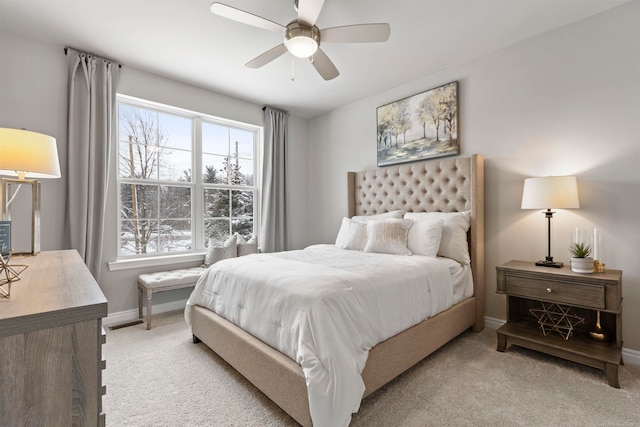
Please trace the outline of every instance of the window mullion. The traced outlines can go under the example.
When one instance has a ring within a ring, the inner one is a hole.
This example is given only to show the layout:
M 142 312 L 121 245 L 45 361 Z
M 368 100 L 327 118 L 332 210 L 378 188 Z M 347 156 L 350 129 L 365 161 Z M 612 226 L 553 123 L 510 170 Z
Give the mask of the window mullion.
M 193 139 L 192 162 L 193 166 L 192 179 L 193 188 L 192 193 L 192 227 L 193 235 L 192 239 L 194 243 L 196 250 L 204 249 L 205 238 L 204 234 L 204 190 L 202 180 L 202 121 L 200 117 L 195 117 L 193 121 Z
M 232 155 L 231 129 L 229 127 L 227 130 L 228 139 L 227 162 L 227 185 L 232 186 L 231 176 L 232 164 L 233 160 Z M 232 206 L 232 198 L 233 192 L 230 187 L 228 191 L 228 207 L 229 229 L 229 235 L 233 234 Z
M 157 191 L 158 196 L 157 199 L 157 206 L 156 210 L 157 214 L 156 225 L 157 223 L 156 242 L 157 248 L 161 248 L 161 233 L 162 229 L 161 224 L 162 223 L 161 218 L 162 218 L 160 208 L 161 210 L 162 202 L 161 204 L 162 194 L 161 189 L 162 185 L 158 183 L 156 192 Z M 158 175 L 159 173 L 160 166 L 159 161 L 159 156 L 158 158 Z

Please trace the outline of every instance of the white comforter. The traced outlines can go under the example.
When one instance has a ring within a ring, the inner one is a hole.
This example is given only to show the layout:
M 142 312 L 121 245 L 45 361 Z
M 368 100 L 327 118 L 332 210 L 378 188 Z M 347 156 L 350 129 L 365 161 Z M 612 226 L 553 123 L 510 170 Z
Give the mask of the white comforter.
M 222 261 L 211 266 L 201 277 L 187 303 L 185 317 L 190 324 L 191 306 L 199 305 L 210 309 L 290 357 L 302 366 L 308 389 L 310 412 L 315 427 L 349 425 L 352 413 L 357 412 L 365 388 L 361 375 L 370 349 L 377 344 L 451 306 L 453 299 L 451 278 L 446 264 L 436 259 L 422 256 L 396 256 L 338 249 L 333 245 L 313 245 L 304 250 L 252 255 Z

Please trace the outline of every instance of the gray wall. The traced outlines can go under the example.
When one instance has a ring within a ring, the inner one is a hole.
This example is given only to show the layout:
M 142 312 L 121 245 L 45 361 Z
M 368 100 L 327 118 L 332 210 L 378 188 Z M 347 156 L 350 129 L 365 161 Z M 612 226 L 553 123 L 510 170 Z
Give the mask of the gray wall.
M 35 41 L 0 32 L 0 127 L 24 128 L 54 136 L 57 140 L 63 178 L 55 180 L 42 180 L 42 250 L 64 249 L 63 228 L 65 215 L 66 127 L 67 84 L 66 61 L 62 46 Z M 229 119 L 263 126 L 263 107 L 128 67 L 124 63 L 118 88 L 120 93 Z M 302 248 L 308 241 L 306 228 L 307 208 L 307 120 L 290 115 L 289 120 L 290 135 L 287 155 L 290 161 L 288 190 L 290 198 L 288 213 L 290 220 L 289 243 L 292 248 Z M 184 264 L 166 264 L 161 267 L 110 271 L 105 267 L 98 281 L 109 302 L 109 314 L 131 310 L 137 307 L 137 295 L 136 278 L 138 274 L 155 270 L 195 266 L 202 262 L 193 262 Z M 111 185 L 108 204 L 112 209 L 108 218 L 107 230 L 103 247 L 104 263 L 116 261 L 117 245 L 117 209 L 115 185 Z M 26 250 L 30 247 L 19 243 L 27 240 L 28 234 L 20 232 L 30 228 L 24 221 L 28 217 L 21 212 L 29 212 L 28 192 L 21 193 L 12 210 L 14 250 Z M 187 299 L 189 290 L 183 290 L 154 296 L 154 304 Z
M 495 293 L 495 266 L 511 259 L 536 260 L 546 255 L 546 223 L 541 212 L 520 209 L 524 177 L 575 174 L 578 179 L 581 210 L 558 210 L 553 220 L 552 254 L 557 260 L 569 262 L 570 231 L 577 226 L 600 229 L 604 234 L 604 250 L 602 258 L 608 268 L 623 269 L 623 335 L 625 348 L 640 350 L 640 295 L 640 270 L 637 247 L 640 241 L 640 69 L 640 2 L 636 1 L 596 16 L 545 34 L 511 47 L 440 72 L 312 119 L 309 126 L 310 205 L 309 210 L 310 242 L 333 242 L 342 218 L 346 213 L 346 172 L 376 167 L 376 107 L 454 80 L 460 81 L 460 130 L 462 156 L 480 152 L 485 158 L 487 316 L 505 319 L 505 300 Z
M 66 170 L 66 107 L 67 103 L 66 64 L 62 46 L 45 45 L 39 42 L 25 40 L 0 31 L 0 127 L 23 128 L 53 136 L 57 139 L 61 171 Z M 52 179 L 42 180 L 41 211 L 41 232 L 42 250 L 59 249 L 63 239 L 65 195 L 64 190 L 67 180 L 63 179 Z M 17 251 L 29 251 L 30 207 L 29 191 L 24 188 L 15 200 L 12 218 L 13 249 Z M 25 211 L 24 215 L 16 214 Z

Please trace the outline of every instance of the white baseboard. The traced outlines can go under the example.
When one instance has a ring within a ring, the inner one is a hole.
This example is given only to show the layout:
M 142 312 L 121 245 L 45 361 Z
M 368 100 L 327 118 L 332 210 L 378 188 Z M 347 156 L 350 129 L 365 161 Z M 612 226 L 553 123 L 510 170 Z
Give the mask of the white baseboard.
M 640 351 L 629 349 L 623 347 L 622 351 L 622 355 L 624 363 L 634 365 L 640 365 Z M 485 327 L 492 329 L 497 329 L 501 326 L 507 322 L 504 320 L 485 316 Z
M 485 326 L 488 328 L 496 330 L 506 322 L 507 321 L 503 320 L 486 316 L 485 317 Z
M 629 349 L 623 347 L 622 352 L 622 354 L 623 360 L 625 364 L 636 365 L 640 365 L 640 351 Z
M 122 323 L 133 321 L 138 319 L 138 308 L 135 309 L 127 310 L 109 314 L 106 318 L 103 319 L 103 325 L 106 326 Z M 187 299 L 182 299 L 184 300 L 173 301 L 161 304 L 154 304 L 152 310 L 152 315 L 170 311 L 184 309 L 186 305 Z M 146 316 L 146 308 L 143 306 L 143 316 Z

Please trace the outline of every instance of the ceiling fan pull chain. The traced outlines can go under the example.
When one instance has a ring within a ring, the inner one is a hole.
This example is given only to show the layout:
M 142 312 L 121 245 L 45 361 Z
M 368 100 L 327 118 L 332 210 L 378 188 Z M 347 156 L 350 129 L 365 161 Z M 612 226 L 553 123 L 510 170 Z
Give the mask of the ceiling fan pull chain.
M 295 80 L 295 58 L 296 57 L 292 56 L 291 61 L 291 81 L 294 82 Z

